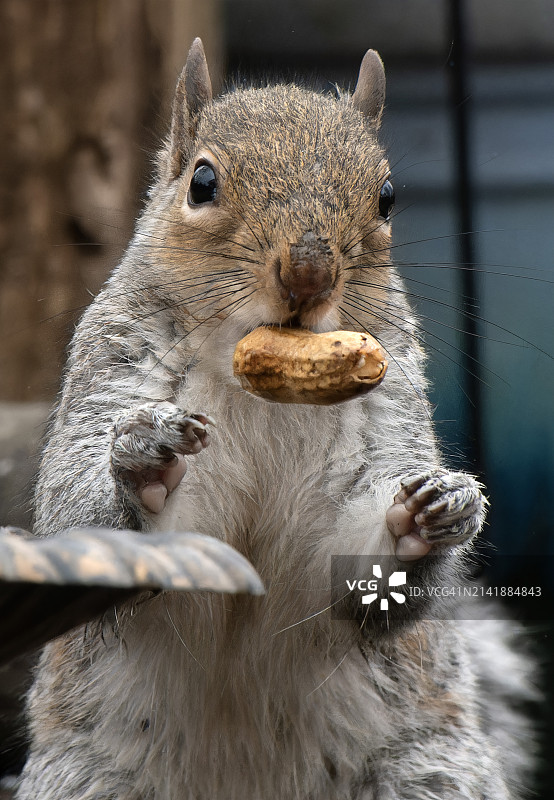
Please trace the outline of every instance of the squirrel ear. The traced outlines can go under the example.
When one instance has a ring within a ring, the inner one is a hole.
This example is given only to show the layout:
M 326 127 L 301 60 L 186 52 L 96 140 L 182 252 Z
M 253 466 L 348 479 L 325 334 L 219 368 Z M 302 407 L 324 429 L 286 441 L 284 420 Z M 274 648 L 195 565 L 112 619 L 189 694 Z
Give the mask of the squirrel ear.
M 385 100 L 385 93 L 386 83 L 383 63 L 377 52 L 370 49 L 365 54 L 361 64 L 357 83 L 350 102 L 378 128 L 380 124 Z
M 196 130 L 199 115 L 203 108 L 212 98 L 212 89 L 210 77 L 202 42 L 200 38 L 196 38 L 193 42 L 188 54 L 187 60 L 179 78 L 173 102 L 170 136 L 170 169 L 172 178 L 176 178 L 180 174 L 189 155 L 190 149 Z

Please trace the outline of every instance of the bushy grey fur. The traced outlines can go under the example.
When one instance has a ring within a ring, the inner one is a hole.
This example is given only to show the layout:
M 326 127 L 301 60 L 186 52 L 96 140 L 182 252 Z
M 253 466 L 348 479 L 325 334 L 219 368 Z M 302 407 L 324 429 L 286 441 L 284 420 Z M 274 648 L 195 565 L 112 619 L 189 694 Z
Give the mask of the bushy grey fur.
M 474 800 L 520 799 L 529 749 L 527 724 L 512 704 L 528 695 L 529 664 L 511 648 L 509 624 L 410 619 L 383 633 L 353 621 L 332 621 L 329 608 L 331 554 L 394 554 L 394 541 L 384 520 L 403 479 L 424 473 L 437 490 L 428 509 L 429 534 L 449 576 L 456 567 L 458 552 L 483 525 L 485 503 L 474 478 L 447 470 L 438 451 L 428 402 L 417 323 L 390 257 L 390 224 L 378 216 L 379 191 L 390 170 L 376 136 L 385 81 L 373 56 L 354 98 L 321 96 L 293 86 L 235 90 L 212 102 L 197 44 L 177 91 L 171 136 L 159 159 L 159 176 L 124 259 L 79 324 L 72 344 L 63 390 L 44 453 L 36 495 L 36 527 L 44 536 L 74 525 L 106 525 L 144 530 L 188 529 L 224 539 L 250 559 L 268 587 L 265 598 L 164 594 L 102 620 L 46 646 L 29 699 L 31 750 L 17 800 Z M 389 353 L 389 371 L 382 385 L 365 397 L 330 407 L 275 405 L 245 393 L 232 376 L 232 354 L 237 341 L 258 324 L 287 323 L 292 314 L 280 291 L 279 274 L 286 274 L 295 242 L 305 241 L 308 231 L 331 252 L 336 275 L 332 294 L 304 312 L 300 323 L 318 330 L 368 329 Z M 137 455 L 146 469 L 185 449 L 190 412 L 211 413 L 218 425 L 209 448 L 189 458 L 187 475 L 159 515 L 148 514 L 125 475 Z M 218 202 L 191 207 L 186 199 L 193 171 L 204 160 L 217 167 Z M 120 439 L 139 424 L 149 431 L 130 444 Z

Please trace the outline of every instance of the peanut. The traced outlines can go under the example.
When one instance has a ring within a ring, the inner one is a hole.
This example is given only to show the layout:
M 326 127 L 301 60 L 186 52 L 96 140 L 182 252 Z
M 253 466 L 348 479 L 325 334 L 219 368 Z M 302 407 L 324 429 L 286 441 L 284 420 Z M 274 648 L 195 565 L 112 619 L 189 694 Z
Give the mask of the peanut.
M 235 350 L 233 361 L 233 371 L 244 389 L 260 397 L 282 403 L 300 403 L 322 405 L 337 403 L 365 393 L 376 386 L 383 380 L 387 367 L 385 353 L 377 341 L 369 334 L 349 331 L 336 331 L 317 334 L 305 329 L 266 327 L 258 327 L 240 341 Z

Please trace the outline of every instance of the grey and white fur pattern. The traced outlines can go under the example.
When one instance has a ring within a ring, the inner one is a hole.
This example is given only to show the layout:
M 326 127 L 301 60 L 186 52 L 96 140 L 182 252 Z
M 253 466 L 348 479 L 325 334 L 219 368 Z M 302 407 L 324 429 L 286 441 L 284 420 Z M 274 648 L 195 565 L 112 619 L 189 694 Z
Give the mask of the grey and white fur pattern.
M 201 42 L 195 41 L 177 89 L 170 135 L 159 159 L 158 177 L 125 257 L 78 326 L 70 353 L 61 399 L 51 426 L 36 490 L 36 530 L 44 536 L 75 525 L 101 525 L 142 530 L 192 530 L 226 540 L 252 561 L 267 587 L 266 597 L 164 594 L 124 608 L 45 647 L 28 703 L 31 748 L 17 800 L 514 800 L 520 798 L 530 760 L 529 730 L 515 705 L 529 695 L 530 665 L 513 650 L 509 623 L 430 620 L 432 608 L 380 630 L 367 621 L 333 621 L 329 612 L 331 555 L 394 554 L 425 578 L 428 553 L 450 577 L 483 524 L 486 503 L 473 477 L 448 471 L 437 448 L 426 391 L 418 325 L 390 256 L 390 225 L 378 203 L 390 169 L 376 137 L 384 100 L 384 71 L 376 53 L 366 53 L 354 95 L 335 98 L 288 86 L 236 90 L 213 101 Z M 363 397 L 329 407 L 273 404 L 245 393 L 232 376 L 233 347 L 250 329 L 268 323 L 301 325 L 319 332 L 346 328 L 372 331 L 390 356 L 384 384 Z M 195 203 L 190 193 L 195 171 L 204 164 L 212 170 L 217 188 L 206 202 Z M 179 486 L 162 486 L 176 454 L 185 456 L 187 472 Z M 313 240 L 316 254 L 327 253 L 324 272 L 309 255 L 296 262 L 297 243 Z M 143 493 L 150 480 L 170 495 L 153 512 Z

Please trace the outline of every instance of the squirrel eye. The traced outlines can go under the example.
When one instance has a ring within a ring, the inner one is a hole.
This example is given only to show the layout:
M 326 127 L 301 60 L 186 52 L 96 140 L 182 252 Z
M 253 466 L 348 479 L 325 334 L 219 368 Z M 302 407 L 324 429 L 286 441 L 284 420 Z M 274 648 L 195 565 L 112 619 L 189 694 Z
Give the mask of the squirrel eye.
M 212 167 L 207 164 L 202 164 L 195 169 L 189 188 L 188 199 L 189 205 L 199 205 L 204 203 L 211 202 L 215 199 L 217 192 L 217 182 L 215 173 Z
M 394 206 L 395 198 L 395 194 L 393 184 L 388 180 L 386 180 L 381 189 L 379 200 L 379 214 L 387 221 Z

